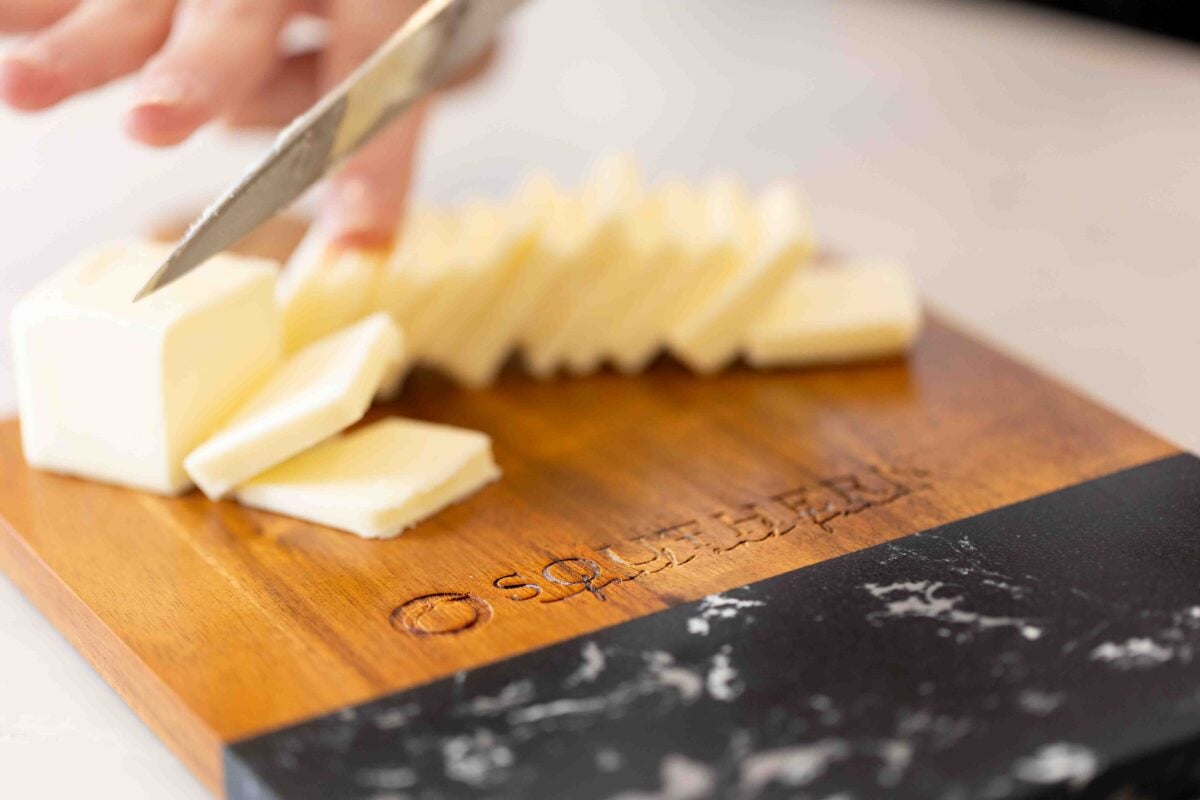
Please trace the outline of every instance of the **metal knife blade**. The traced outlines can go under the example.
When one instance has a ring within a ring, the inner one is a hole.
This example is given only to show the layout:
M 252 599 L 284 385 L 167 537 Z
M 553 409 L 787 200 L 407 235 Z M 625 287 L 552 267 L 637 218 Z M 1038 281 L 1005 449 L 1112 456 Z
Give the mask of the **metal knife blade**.
M 181 277 L 231 245 L 293 201 L 391 121 L 477 55 L 495 33 L 502 19 L 525 0 L 427 0 L 397 32 L 351 75 L 281 133 L 269 152 L 193 223 L 167 259 L 134 298 L 135 302 Z

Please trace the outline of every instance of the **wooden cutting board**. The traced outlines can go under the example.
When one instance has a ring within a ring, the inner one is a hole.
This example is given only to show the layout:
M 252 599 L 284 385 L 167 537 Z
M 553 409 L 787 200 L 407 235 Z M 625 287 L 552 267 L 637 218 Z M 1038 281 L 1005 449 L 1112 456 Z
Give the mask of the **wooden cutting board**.
M 194 772 L 216 792 L 224 791 L 223 753 L 229 744 L 697 599 L 1172 455 L 1177 449 L 933 317 L 910 358 L 848 367 L 768 372 L 740 368 L 703 380 L 664 359 L 638 380 L 605 373 L 586 378 L 539 383 L 512 369 L 489 391 L 463 391 L 431 374 L 415 374 L 399 402 L 373 411 L 373 416 L 397 414 L 480 429 L 492 435 L 503 479 L 395 541 L 375 542 L 193 495 L 174 500 L 33 471 L 22 462 L 17 421 L 0 424 L 0 566 Z M 277 230 L 251 248 L 279 255 L 295 238 Z

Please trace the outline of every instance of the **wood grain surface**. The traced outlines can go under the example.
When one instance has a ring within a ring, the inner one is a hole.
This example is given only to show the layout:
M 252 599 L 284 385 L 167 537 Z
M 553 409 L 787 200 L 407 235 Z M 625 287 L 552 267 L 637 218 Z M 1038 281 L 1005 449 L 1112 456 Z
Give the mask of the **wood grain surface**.
M 492 390 L 461 391 L 434 374 L 416 373 L 398 403 L 375 409 L 371 416 L 398 414 L 481 429 L 493 437 L 503 479 L 396 540 L 375 542 L 199 496 L 169 499 L 29 470 L 21 457 L 17 422 L 0 424 L 0 566 L 208 785 L 219 792 L 224 743 L 740 585 L 1174 453 L 1177 449 L 934 319 L 909 359 L 846 367 L 758 373 L 741 367 L 705 380 L 664 359 L 638 380 L 605 372 L 585 379 L 539 382 L 509 368 Z M 261 235 L 251 250 L 276 254 L 295 240 L 297 226 Z

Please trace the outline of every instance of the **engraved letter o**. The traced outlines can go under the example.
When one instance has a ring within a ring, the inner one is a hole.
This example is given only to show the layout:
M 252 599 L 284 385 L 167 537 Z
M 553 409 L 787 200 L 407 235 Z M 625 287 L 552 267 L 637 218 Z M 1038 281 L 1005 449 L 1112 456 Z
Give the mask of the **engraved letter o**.
M 449 592 L 430 594 L 414 598 L 397 607 L 389 616 L 393 628 L 417 635 L 444 635 L 459 634 L 486 624 L 492 616 L 491 606 L 484 600 L 468 593 Z

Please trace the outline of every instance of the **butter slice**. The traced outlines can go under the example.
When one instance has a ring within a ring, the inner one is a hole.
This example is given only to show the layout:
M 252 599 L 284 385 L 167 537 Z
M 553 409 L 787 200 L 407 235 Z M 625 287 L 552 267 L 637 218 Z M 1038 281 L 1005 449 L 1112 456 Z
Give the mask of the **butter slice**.
M 589 374 L 599 366 L 616 321 L 628 307 L 630 297 L 642 282 L 640 275 L 646 264 L 637 258 L 632 240 L 645 203 L 642 173 L 628 155 L 612 154 L 600 161 L 585 191 L 585 202 L 607 227 L 607 235 L 593 243 L 593 249 L 585 255 L 589 262 L 583 271 L 588 281 L 564 335 L 563 361 L 573 375 Z
M 283 314 L 285 351 L 292 353 L 360 319 L 375 310 L 385 262 L 390 251 L 385 249 L 338 248 L 330 245 L 326 233 L 315 225 L 297 248 L 285 267 L 278 283 L 277 298 Z
M 389 312 L 406 331 L 411 327 L 411 319 L 423 305 L 430 292 L 435 290 L 445 271 L 444 265 L 453 249 L 457 234 L 458 221 L 457 216 L 427 207 L 416 207 L 407 215 L 397 243 L 386 263 L 377 300 L 380 309 Z
M 902 265 L 888 261 L 877 261 L 802 270 L 793 275 L 774 301 L 747 333 L 745 351 L 748 362 L 757 367 L 790 366 L 824 362 L 841 362 L 887 356 L 901 352 L 910 346 L 919 331 L 921 320 L 920 304 L 912 278 Z
M 285 351 L 290 354 L 356 322 L 377 310 L 390 311 L 384 304 L 384 292 L 392 249 L 338 247 L 331 244 L 323 231 L 313 228 L 297 248 L 285 268 L 275 295 L 283 316 Z M 410 367 L 408 360 L 403 358 L 394 361 L 378 387 L 376 398 L 387 402 L 399 394 Z
M 19 302 L 12 315 L 12 335 L 23 447 L 27 462 L 32 466 L 165 494 L 177 494 L 191 487 L 183 466 L 184 457 L 214 431 L 281 361 L 280 322 L 273 299 L 278 263 L 224 254 L 135 304 L 131 299 L 169 254 L 169 247 L 134 241 L 95 248 L 39 285 Z
M 781 185 L 767 190 L 750 207 L 736 182 L 720 181 L 709 187 L 706 198 L 711 217 L 723 223 L 730 233 L 726 241 L 736 245 L 736 249 L 724 257 L 731 260 L 714 263 L 698 279 L 708 286 L 671 330 L 669 341 L 671 352 L 696 372 L 706 374 L 718 371 L 735 359 L 745 329 L 779 289 L 798 264 L 808 256 L 812 247 L 811 225 L 797 193 L 789 187 Z
M 640 178 L 622 158 L 614 157 L 601 162 L 592 173 L 586 186 L 578 193 L 568 196 L 554 209 L 555 219 L 542 232 L 542 246 L 560 260 L 561 265 L 556 279 L 527 323 L 522 338 L 524 362 L 532 375 L 541 378 L 551 377 L 564 362 L 576 337 L 593 331 L 595 301 L 606 293 L 606 273 L 622 250 L 628 220 L 636 209 L 635 201 L 640 191 Z
M 534 228 L 531 217 L 514 208 L 490 204 L 478 204 L 463 216 L 457 252 L 453 261 L 466 280 L 451 297 L 449 319 L 441 325 L 437 335 L 426 348 L 426 360 L 463 384 L 482 386 L 483 377 L 471 359 L 482 338 L 485 343 L 503 341 L 509 334 L 500 309 L 515 298 L 511 293 L 531 249 Z
M 330 335 L 297 352 L 270 377 L 216 434 L 195 449 L 184 461 L 185 468 L 198 487 L 211 499 L 220 499 L 236 486 L 351 425 L 363 416 L 378 388 L 403 354 L 402 336 L 389 316 L 379 312 L 343 330 Z
M 488 288 L 494 285 L 496 262 L 484 256 L 488 241 L 501 235 L 501 210 L 491 202 L 475 199 L 467 202 L 458 213 L 450 249 L 443 254 L 440 262 L 426 265 L 426 271 L 435 282 L 406 320 L 406 333 L 411 341 L 413 356 L 426 365 L 438 365 L 448 343 L 453 341 L 470 323 L 477 303 L 482 301 Z
M 471 494 L 500 475 L 492 457 L 490 439 L 482 433 L 407 419 L 389 418 L 324 442 L 240 486 L 236 491 L 237 500 L 246 505 L 343 530 L 368 538 L 389 538 Z
M 437 365 L 463 386 L 478 390 L 491 383 L 514 347 L 517 335 L 556 273 L 557 263 L 544 257 L 536 244 L 544 219 L 537 209 L 514 204 L 502 214 L 500 235 L 494 236 L 480 256 L 495 263 L 491 280 L 482 282 L 475 306 L 462 312 L 468 317 L 468 326 L 454 339 L 446 342 L 438 359 Z
M 697 233 L 703 226 L 700 201 L 686 184 L 674 182 L 663 186 L 644 205 L 630 235 L 631 257 L 643 263 L 640 280 L 621 315 L 614 319 L 606 347 L 608 356 L 620 371 L 627 374 L 641 372 L 662 349 L 665 337 L 673 321 L 673 310 L 695 280 L 695 267 L 702 261 L 701 238 Z

